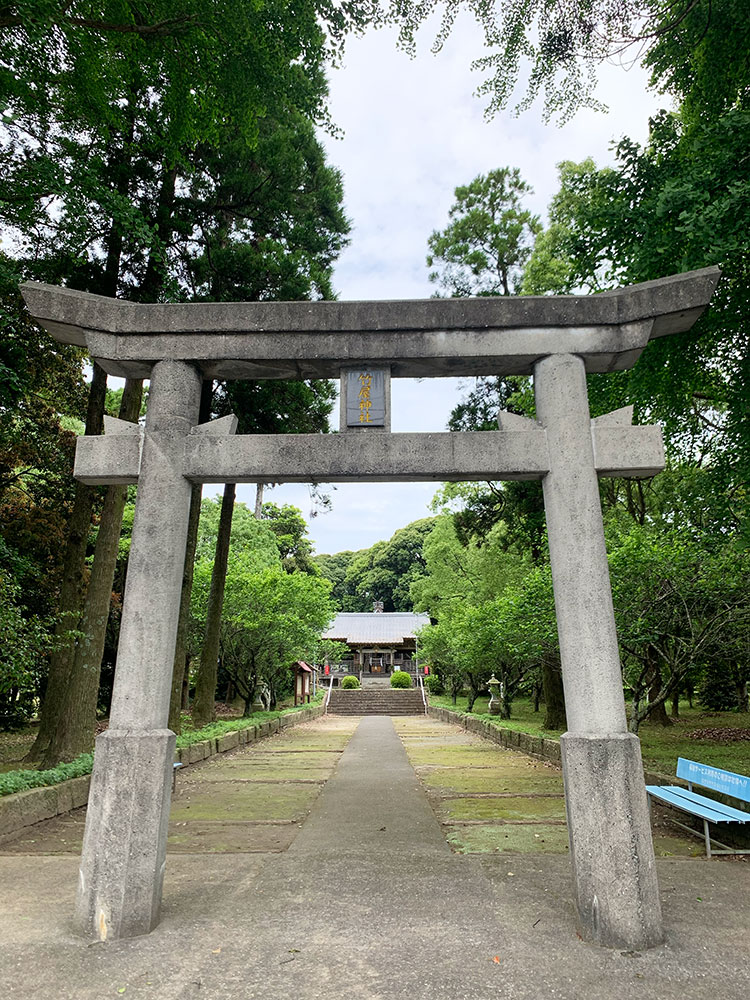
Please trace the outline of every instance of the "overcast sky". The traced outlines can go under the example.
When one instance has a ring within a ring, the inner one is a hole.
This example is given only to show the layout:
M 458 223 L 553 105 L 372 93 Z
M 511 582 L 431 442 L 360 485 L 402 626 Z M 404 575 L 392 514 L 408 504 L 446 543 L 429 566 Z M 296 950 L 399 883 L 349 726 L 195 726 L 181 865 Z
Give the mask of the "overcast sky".
M 330 160 L 344 175 L 346 209 L 352 223 L 351 243 L 335 269 L 335 286 L 340 300 L 430 297 L 434 290 L 427 278 L 426 241 L 431 231 L 445 227 L 455 187 L 499 166 L 517 167 L 535 190 L 527 205 L 546 221 L 546 206 L 558 187 L 556 164 L 565 159 L 579 161 L 591 155 L 599 166 L 612 162 L 611 143 L 625 135 L 640 141 L 646 138 L 649 115 L 666 102 L 646 89 L 646 75 L 638 68 L 602 67 L 598 95 L 610 108 L 609 114 L 582 111 L 564 127 L 543 124 L 541 107 L 536 107 L 517 118 L 506 112 L 487 123 L 482 100 L 472 95 L 481 78 L 470 71 L 470 62 L 481 53 L 481 35 L 469 17 L 459 22 L 443 52 L 434 57 L 429 50 L 433 34 L 428 26 L 422 33 L 418 56 L 412 60 L 396 49 L 394 33 L 382 30 L 348 42 L 344 66 L 329 73 L 333 121 L 344 131 L 343 139 L 324 138 Z M 310 520 L 310 533 L 318 553 L 365 548 L 419 517 L 429 516 L 428 504 L 435 491 L 435 484 L 343 484 L 332 493 L 333 509 Z M 442 430 L 459 395 L 458 380 L 393 380 L 391 425 L 394 431 Z M 308 518 L 312 505 L 305 486 L 279 486 L 266 495 L 270 501 L 296 504 Z M 238 499 L 253 506 L 255 487 L 239 486 Z

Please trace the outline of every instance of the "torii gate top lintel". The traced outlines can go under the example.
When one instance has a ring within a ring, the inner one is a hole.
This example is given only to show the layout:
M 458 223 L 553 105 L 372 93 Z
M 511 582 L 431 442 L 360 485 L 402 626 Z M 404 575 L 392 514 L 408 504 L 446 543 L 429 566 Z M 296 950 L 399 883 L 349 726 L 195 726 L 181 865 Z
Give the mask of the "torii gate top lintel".
M 704 310 L 720 278 L 719 267 L 711 267 L 594 295 L 493 297 L 391 301 L 139 304 L 27 281 L 21 288 L 31 313 L 57 340 L 85 347 L 110 375 L 148 378 L 153 364 L 165 358 L 196 363 L 205 377 L 231 379 L 254 378 L 338 378 L 342 367 L 354 364 L 388 364 L 393 377 L 430 377 L 493 374 L 530 374 L 541 356 L 570 353 L 583 357 L 589 373 L 631 368 L 650 339 L 689 329 Z

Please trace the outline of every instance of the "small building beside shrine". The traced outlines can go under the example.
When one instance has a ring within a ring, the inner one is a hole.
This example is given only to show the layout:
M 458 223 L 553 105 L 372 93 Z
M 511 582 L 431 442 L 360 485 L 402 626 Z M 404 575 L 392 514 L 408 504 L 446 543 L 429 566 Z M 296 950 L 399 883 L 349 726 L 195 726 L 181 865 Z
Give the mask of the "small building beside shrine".
M 340 661 L 323 665 L 324 676 L 333 675 L 335 685 L 345 674 L 354 674 L 364 678 L 386 677 L 396 670 L 403 670 L 415 675 L 419 667 L 419 652 L 417 634 L 419 630 L 431 622 L 427 613 L 399 612 L 385 613 L 381 609 L 365 613 L 342 612 L 337 615 L 329 629 L 323 634 L 323 638 L 345 643 L 351 652 Z

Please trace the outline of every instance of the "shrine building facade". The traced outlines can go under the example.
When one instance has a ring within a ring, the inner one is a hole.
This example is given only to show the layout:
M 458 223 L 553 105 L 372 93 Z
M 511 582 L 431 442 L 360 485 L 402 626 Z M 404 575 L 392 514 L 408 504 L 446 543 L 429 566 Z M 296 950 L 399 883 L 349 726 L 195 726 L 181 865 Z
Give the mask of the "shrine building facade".
M 373 611 L 365 613 L 344 612 L 337 614 L 330 628 L 323 634 L 323 638 L 345 643 L 351 652 L 341 660 L 324 666 L 324 672 L 333 676 L 334 687 L 347 674 L 369 677 L 389 676 L 394 670 L 403 670 L 413 674 L 418 670 L 418 647 L 417 632 L 431 622 L 427 613 Z

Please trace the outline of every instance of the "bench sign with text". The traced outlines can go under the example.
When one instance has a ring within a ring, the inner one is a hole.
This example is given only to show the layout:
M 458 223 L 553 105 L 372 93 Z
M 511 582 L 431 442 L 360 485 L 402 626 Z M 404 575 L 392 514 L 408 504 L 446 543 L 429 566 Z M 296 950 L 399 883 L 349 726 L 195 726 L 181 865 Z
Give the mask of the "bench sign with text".
M 349 371 L 345 374 L 347 378 L 346 419 L 348 427 L 376 426 L 381 427 L 385 426 L 385 412 L 386 408 L 385 391 L 385 372 L 380 368 L 358 371 Z

